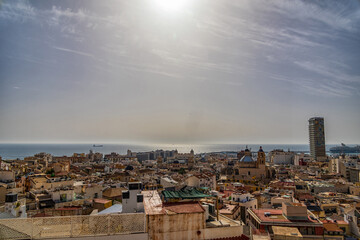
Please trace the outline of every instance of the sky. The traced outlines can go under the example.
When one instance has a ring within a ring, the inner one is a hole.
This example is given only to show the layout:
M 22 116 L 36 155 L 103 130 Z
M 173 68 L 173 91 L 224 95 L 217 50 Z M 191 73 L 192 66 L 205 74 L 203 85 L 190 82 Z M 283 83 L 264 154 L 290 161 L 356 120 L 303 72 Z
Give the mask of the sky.
M 325 118 L 326 142 L 334 143 L 360 144 L 360 1 L 241 0 L 162 0 L 100 1 L 90 0 L 34 1 L 0 0 L 0 142 L 7 143 L 43 142 L 150 143 L 183 144 L 200 143 L 308 143 L 308 118 L 320 116 Z

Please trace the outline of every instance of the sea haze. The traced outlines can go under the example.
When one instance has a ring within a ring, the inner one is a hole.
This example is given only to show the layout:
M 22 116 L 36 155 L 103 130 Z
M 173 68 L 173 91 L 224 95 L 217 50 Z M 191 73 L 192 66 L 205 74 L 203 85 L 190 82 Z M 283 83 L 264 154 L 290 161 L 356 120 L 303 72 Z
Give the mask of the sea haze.
M 127 150 L 129 149 L 134 152 L 151 151 L 159 149 L 168 150 L 176 149 L 180 152 L 188 152 L 192 149 L 194 149 L 195 153 L 215 152 L 230 151 L 239 151 L 245 149 L 247 145 L 245 144 L 211 144 L 175 145 L 168 144 L 164 145 L 161 144 L 157 145 L 138 145 L 116 144 L 104 144 L 103 147 L 95 147 L 91 144 L 0 144 L 0 156 L 4 159 L 14 159 L 18 158 L 23 159 L 24 157 L 31 156 L 37 153 L 42 152 L 50 153 L 55 156 L 61 156 L 65 155 L 69 156 L 75 153 L 88 153 L 90 149 L 96 152 L 100 152 L 106 154 L 113 152 L 116 152 L 120 154 L 126 154 Z M 299 152 L 309 152 L 309 144 L 249 144 L 248 147 L 253 151 L 257 151 L 261 145 L 266 152 L 276 149 L 281 149 Z M 332 147 L 336 145 L 327 145 L 327 151 Z

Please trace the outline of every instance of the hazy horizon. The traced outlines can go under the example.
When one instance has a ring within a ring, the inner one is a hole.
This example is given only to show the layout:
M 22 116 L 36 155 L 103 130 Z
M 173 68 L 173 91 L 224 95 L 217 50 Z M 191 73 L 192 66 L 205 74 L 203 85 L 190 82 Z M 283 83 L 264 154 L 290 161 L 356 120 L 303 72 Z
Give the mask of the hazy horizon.
M 260 144 L 269 145 L 309 145 L 309 142 L 292 143 L 280 142 L 249 142 L 207 142 L 185 143 L 173 143 L 165 142 L 167 143 L 141 142 L 110 142 L 106 141 L 80 142 L 71 142 L 67 141 L 61 142 L 37 142 L 31 141 L 33 142 L 0 142 L 0 144 L 32 144 L 47 145 L 45 144 L 54 145 L 58 144 L 61 145 L 69 144 L 67 145 L 88 145 L 86 144 L 93 145 L 130 145 L 141 145 L 166 146 L 164 145 L 171 146 L 175 146 L 179 145 L 180 146 L 203 145 L 262 145 Z M 330 143 L 326 142 L 326 145 L 339 145 L 342 143 L 349 146 L 354 145 L 360 145 L 357 143 L 347 143 L 341 142 L 337 143 L 331 142 Z
M 5 143 L 15 142 L 104 143 L 108 142 L 166 144 L 255 144 L 308 144 L 308 119 L 315 116 L 324 117 L 326 144 L 360 144 L 360 1 L 342 1 L 246 0 L 242 1 L 188 0 L 144 0 L 122 1 L 66 0 L 62 1 L 16 0 L 2 0 L 0 4 L 0 142 Z

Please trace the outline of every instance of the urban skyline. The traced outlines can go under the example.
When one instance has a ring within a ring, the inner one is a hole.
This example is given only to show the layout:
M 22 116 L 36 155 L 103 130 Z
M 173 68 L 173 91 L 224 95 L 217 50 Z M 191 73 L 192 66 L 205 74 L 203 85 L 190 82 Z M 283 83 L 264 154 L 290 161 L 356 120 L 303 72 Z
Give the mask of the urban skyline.
M 360 133 L 358 104 L 360 100 L 359 87 L 360 71 L 358 67 L 360 34 L 359 1 L 331 1 L 321 2 L 299 1 L 242 1 L 238 3 L 231 1 L 177 1 L 173 6 L 163 1 L 60 1 L 0 1 L 0 142 L 36 143 L 43 142 L 139 143 L 180 144 L 225 143 L 307 143 L 307 120 L 315 115 L 325 117 L 327 143 L 338 144 L 358 144 Z
M 226 239 L 255 240 L 310 240 L 360 240 L 360 0 L 240 0 L 11 0 L 0 0 L 0 239 L 82 239 L 105 240 L 122 239 L 145 240 L 222 240 Z

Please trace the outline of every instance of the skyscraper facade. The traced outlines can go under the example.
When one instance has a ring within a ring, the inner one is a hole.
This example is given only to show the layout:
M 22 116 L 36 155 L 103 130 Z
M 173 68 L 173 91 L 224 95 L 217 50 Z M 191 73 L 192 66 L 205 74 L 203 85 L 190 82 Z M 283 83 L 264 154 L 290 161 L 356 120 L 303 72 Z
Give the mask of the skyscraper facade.
M 324 118 L 320 117 L 314 117 L 309 119 L 309 134 L 310 152 L 311 156 L 316 160 L 322 159 L 326 158 L 325 141 L 324 124 Z

